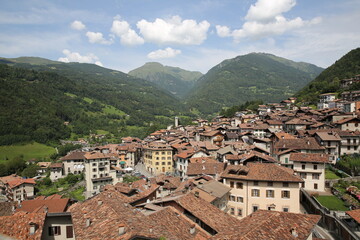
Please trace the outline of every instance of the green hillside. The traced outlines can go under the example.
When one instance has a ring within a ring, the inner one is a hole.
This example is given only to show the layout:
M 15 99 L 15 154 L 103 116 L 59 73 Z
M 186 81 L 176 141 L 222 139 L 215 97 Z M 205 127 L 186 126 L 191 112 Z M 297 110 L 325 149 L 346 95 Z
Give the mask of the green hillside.
M 354 77 L 356 75 L 360 74 L 360 48 L 352 50 L 337 61 L 332 65 L 325 70 L 317 77 L 297 93 L 296 96 L 299 102 L 313 103 L 317 103 L 319 95 L 325 93 L 334 92 L 339 93 L 345 90 L 340 88 L 340 82 L 342 79 Z M 358 85 L 352 86 L 352 90 L 359 90 L 360 86 Z
M 132 77 L 121 72 L 103 68 L 92 64 L 68 63 L 62 63 L 48 64 L 42 60 L 43 64 L 32 64 L 30 59 L 26 58 L 27 63 L 23 63 L 18 59 L 14 60 L 4 59 L 0 62 L 8 64 L 0 64 L 0 81 L 1 87 L 0 92 L 1 110 L 0 121 L 0 145 L 9 144 L 34 140 L 40 143 L 46 143 L 70 137 L 72 133 L 79 135 L 86 135 L 101 129 L 121 137 L 127 130 L 127 126 L 133 126 L 149 128 L 151 123 L 167 125 L 173 115 L 184 115 L 184 108 L 177 99 L 161 90 L 150 82 Z M 159 121 L 158 116 L 166 116 L 169 121 Z M 71 124 L 64 125 L 65 121 Z M 147 133 L 143 132 L 140 137 Z M 35 61 L 39 63 L 37 57 Z
M 163 66 L 162 64 L 155 62 L 151 62 L 129 72 L 129 75 L 147 80 L 154 83 L 163 89 L 171 93 L 180 98 L 185 96 L 192 88 L 197 79 L 199 79 L 203 74 L 199 72 L 190 71 L 184 70 L 180 68 L 175 67 Z
M 257 53 L 252 53 L 243 56 L 239 56 L 233 59 L 226 60 L 211 69 L 211 70 L 198 80 L 196 85 L 186 98 L 186 102 L 191 106 L 193 111 L 198 110 L 206 114 L 212 114 L 222 109 L 220 108 L 243 104 L 247 101 L 258 100 L 262 100 L 265 102 L 278 102 L 291 96 L 304 86 L 322 71 L 323 69 L 311 64 L 295 62 L 269 54 Z

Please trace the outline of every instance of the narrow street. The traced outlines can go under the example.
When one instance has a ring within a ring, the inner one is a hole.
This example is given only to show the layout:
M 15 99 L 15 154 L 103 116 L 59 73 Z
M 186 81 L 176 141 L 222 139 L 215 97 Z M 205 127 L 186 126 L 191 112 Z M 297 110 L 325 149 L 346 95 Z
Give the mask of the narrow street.
M 139 172 L 143 175 L 148 178 L 153 177 L 154 177 L 151 173 L 147 171 L 145 165 L 143 163 L 139 162 L 135 167 L 134 169 Z

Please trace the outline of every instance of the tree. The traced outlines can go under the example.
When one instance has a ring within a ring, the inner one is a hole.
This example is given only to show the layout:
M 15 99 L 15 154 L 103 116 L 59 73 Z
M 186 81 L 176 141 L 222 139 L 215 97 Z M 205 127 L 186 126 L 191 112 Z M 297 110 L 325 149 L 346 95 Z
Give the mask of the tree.
M 41 168 L 36 164 L 31 164 L 29 165 L 22 171 L 21 176 L 26 177 L 32 178 L 36 176 L 37 175 L 37 171 Z

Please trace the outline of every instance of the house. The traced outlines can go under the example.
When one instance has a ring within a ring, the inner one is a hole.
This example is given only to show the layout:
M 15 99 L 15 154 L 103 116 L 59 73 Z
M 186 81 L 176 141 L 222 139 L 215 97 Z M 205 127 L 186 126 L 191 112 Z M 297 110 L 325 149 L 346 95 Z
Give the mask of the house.
M 304 181 L 302 184 L 302 188 L 309 191 L 313 191 L 324 192 L 325 190 L 325 170 L 326 164 L 329 164 L 329 155 L 325 154 L 313 153 L 290 153 L 290 163 L 293 163 L 293 169 Z
M 248 152 L 243 154 L 231 155 L 230 154 L 225 156 L 225 163 L 227 163 L 231 165 L 245 165 L 250 162 L 256 162 L 269 163 L 273 163 L 277 162 L 274 158 L 270 156 L 263 153 L 260 153 L 256 151 L 250 151 Z
M 199 184 L 194 188 L 193 188 L 191 192 L 195 194 L 195 196 L 197 196 L 207 201 L 221 210 L 225 212 L 229 198 L 230 192 L 231 189 L 223 184 L 215 180 L 211 180 L 204 183 L 200 184 Z
M 50 174 L 50 179 L 53 181 L 55 181 L 61 178 L 65 177 L 65 175 L 63 173 L 63 163 L 53 163 L 49 166 Z
M 300 185 L 303 181 L 299 176 L 295 176 L 293 170 L 275 164 L 255 163 L 249 163 L 245 166 L 239 165 L 229 165 L 221 175 L 222 183 L 231 188 L 229 203 L 228 201 L 229 214 L 239 218 L 243 218 L 260 209 L 297 213 L 300 213 Z
M 350 118 L 345 118 L 332 123 L 336 126 L 336 127 L 344 131 L 360 131 L 360 119 L 356 117 L 348 117 Z
M 34 179 L 30 178 L 28 179 L 17 179 L 9 181 L 5 184 L 5 189 L 6 195 L 9 201 L 21 201 L 34 198 L 34 187 L 36 183 Z
M 41 168 L 37 171 L 38 175 L 39 173 L 40 175 L 45 173 L 48 169 L 48 168 L 51 164 L 51 162 L 38 162 L 37 165 Z
M 86 152 L 82 152 L 76 151 L 75 152 L 71 152 L 65 156 L 60 159 L 63 163 L 64 167 L 64 175 L 66 176 L 70 173 L 75 174 L 79 174 L 83 172 L 85 167 L 84 166 L 84 156 Z
M 157 143 L 153 143 L 146 146 L 144 148 L 144 163 L 147 170 L 151 173 L 155 175 L 158 175 L 162 173 L 171 173 L 174 171 L 173 166 L 173 159 L 172 150 L 171 146 L 167 144 Z
M 340 154 L 341 155 L 347 155 L 351 154 L 360 153 L 360 147 L 359 149 L 360 141 L 360 132 L 343 131 L 339 131 L 338 133 L 341 139 Z
M 191 150 L 192 149 L 184 151 L 183 151 L 175 155 L 174 159 L 175 161 L 175 173 L 179 175 L 180 177 L 184 177 L 186 174 L 189 163 L 190 158 L 209 157 L 209 154 L 204 150 L 197 150 L 199 151 Z
M 329 159 L 332 164 L 335 164 L 337 160 L 340 156 L 340 152 L 341 138 L 337 132 L 333 131 L 329 130 L 331 131 L 321 132 L 317 132 L 315 133 L 315 137 L 319 143 L 320 145 L 325 147 L 325 153 L 329 155 Z
M 108 184 L 115 183 L 116 179 L 116 175 L 115 171 L 111 169 L 110 164 L 110 159 L 109 155 L 98 152 L 86 152 L 84 155 L 84 174 L 86 185 L 85 197 L 88 198 L 99 193 L 102 188 L 103 187 Z
M 320 109 L 331 108 L 330 105 L 331 103 L 335 101 L 336 97 L 336 93 L 324 93 L 326 94 L 321 94 L 320 97 L 319 104 L 318 102 L 317 108 Z

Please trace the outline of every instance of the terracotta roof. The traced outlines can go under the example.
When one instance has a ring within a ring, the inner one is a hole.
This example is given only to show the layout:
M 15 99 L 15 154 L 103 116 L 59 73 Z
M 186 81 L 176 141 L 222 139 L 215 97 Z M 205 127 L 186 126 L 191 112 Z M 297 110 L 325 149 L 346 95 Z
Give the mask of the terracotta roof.
M 64 161 L 69 160 L 80 160 L 84 159 L 84 156 L 86 152 L 82 152 L 76 151 L 77 152 L 72 152 L 61 158 L 60 160 Z
M 277 149 L 298 149 L 317 150 L 321 150 L 325 149 L 323 146 L 319 145 L 315 138 L 309 137 L 309 138 L 289 139 L 281 139 L 277 142 L 275 143 L 274 148 Z
M 11 181 L 7 183 L 11 189 L 12 188 L 19 186 L 23 184 L 31 184 L 35 185 L 36 183 L 34 179 L 30 178 L 28 179 L 19 179 Z
M 34 200 L 28 200 L 22 201 L 21 206 L 21 208 L 16 209 L 17 212 L 21 211 L 28 212 L 36 212 L 38 213 L 45 212 L 46 207 L 49 213 L 56 213 L 65 212 L 69 203 L 70 199 L 66 198 L 62 199 L 58 199 Z
M 346 212 L 347 214 L 360 224 L 360 209 L 355 209 L 357 210 L 347 211 Z
M 328 154 L 314 153 L 290 153 L 290 156 L 289 161 L 304 162 L 323 163 L 329 163 L 329 156 Z
M 84 155 L 85 159 L 95 159 L 108 158 L 110 157 L 106 154 L 105 154 L 98 152 L 86 152 Z
M 341 141 L 341 139 L 339 135 L 335 132 L 329 131 L 325 132 L 316 132 L 316 136 L 317 134 L 321 140 L 322 139 L 324 141 Z
M 245 161 L 250 159 L 254 157 L 262 159 L 266 161 L 273 162 L 277 162 L 274 158 L 268 155 L 260 153 L 256 151 L 251 151 L 251 152 L 239 155 L 229 155 L 231 154 L 226 155 L 226 159 L 229 160 L 238 160 Z
M 189 163 L 187 169 L 187 173 L 185 174 L 189 176 L 198 175 L 213 175 L 222 173 L 225 167 L 225 163 L 215 162 L 217 163 Z
M 189 159 L 189 163 L 206 163 L 204 162 L 209 163 L 217 163 L 217 162 L 214 157 L 210 157 L 212 156 L 208 157 L 201 157 L 191 158 Z
M 11 181 L 15 180 L 19 180 L 23 178 L 22 177 L 15 175 L 17 174 L 11 174 L 13 175 L 5 176 L 0 178 L 0 182 L 3 182 L 4 184 Z
M 284 132 L 278 132 L 273 134 L 279 139 L 296 139 L 296 137 L 288 133 Z
M 42 235 L 45 219 L 46 213 L 31 213 L 19 212 L 11 216 L 6 216 L 0 217 L 0 234 L 2 234 L 13 238 L 25 240 L 32 240 L 36 239 L 40 240 Z M 36 224 L 36 230 L 34 234 L 30 236 L 30 223 Z
M 13 214 L 13 207 L 16 207 L 17 203 L 18 202 L 0 202 L 0 216 L 8 216 Z
M 282 212 L 259 210 L 247 217 L 241 220 L 241 226 L 237 231 L 233 232 L 221 233 L 214 236 L 210 239 L 245 240 L 253 240 L 264 239 L 275 240 L 279 239 L 284 240 L 292 240 L 296 239 L 301 240 L 306 240 L 312 234 L 312 230 L 320 219 L 322 216 L 307 214 L 301 214 Z M 296 237 L 292 234 L 292 230 L 296 230 Z
M 53 163 L 48 167 L 51 168 L 63 168 L 63 163 Z
M 198 188 L 217 198 L 221 198 L 231 190 L 231 188 L 215 180 L 211 180 L 207 182 L 202 184 L 198 184 L 197 187 Z
M 339 125 L 355 120 L 353 121 L 360 122 L 360 118 L 359 120 L 357 117 L 349 117 L 351 118 L 346 118 L 339 120 L 335 122 L 332 123 L 334 124 Z
M 289 168 L 283 167 L 276 164 L 266 163 L 249 163 L 245 166 L 239 165 L 229 165 L 225 170 L 221 176 L 221 178 L 240 179 L 246 180 L 265 181 L 288 182 L 304 182 L 299 176 L 295 176 L 293 170 Z

